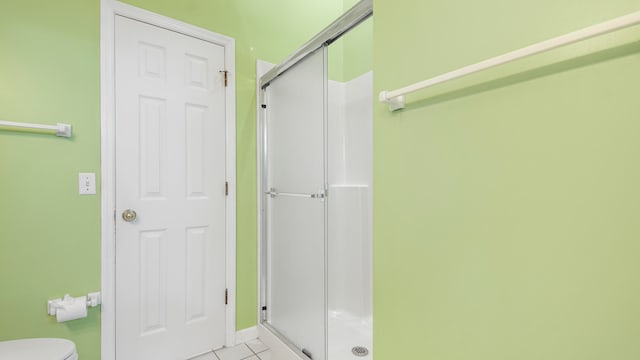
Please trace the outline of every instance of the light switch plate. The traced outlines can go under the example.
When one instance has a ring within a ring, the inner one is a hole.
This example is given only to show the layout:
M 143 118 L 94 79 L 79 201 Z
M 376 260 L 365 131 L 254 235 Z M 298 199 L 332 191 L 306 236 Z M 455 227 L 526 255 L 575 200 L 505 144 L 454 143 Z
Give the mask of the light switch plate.
M 79 173 L 79 179 L 78 177 L 79 187 L 79 194 L 84 195 L 89 195 L 96 194 L 95 173 Z

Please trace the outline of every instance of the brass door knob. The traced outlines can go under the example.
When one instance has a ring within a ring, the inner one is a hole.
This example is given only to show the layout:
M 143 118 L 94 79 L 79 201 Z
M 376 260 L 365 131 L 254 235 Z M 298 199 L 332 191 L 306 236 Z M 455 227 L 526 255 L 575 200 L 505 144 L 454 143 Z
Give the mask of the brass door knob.
M 122 216 L 123 220 L 127 222 L 131 222 L 135 220 L 137 216 L 136 212 L 134 210 L 128 209 L 124 211 L 123 210 Z

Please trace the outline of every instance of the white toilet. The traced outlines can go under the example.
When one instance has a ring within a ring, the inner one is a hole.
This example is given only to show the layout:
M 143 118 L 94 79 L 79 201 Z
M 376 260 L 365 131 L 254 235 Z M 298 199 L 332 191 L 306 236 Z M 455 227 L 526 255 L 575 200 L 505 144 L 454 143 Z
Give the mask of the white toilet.
M 75 344 L 71 341 L 65 339 L 49 338 L 35 338 L 33 339 L 23 339 L 8 341 L 0 341 L 0 359 L 13 360 L 77 360 L 78 356 L 76 351 Z

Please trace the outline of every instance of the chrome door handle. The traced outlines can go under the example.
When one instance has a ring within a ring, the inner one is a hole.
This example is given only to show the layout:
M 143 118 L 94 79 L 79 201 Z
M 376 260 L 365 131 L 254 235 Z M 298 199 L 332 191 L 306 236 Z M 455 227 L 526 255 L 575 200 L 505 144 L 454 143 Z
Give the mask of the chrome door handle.
M 277 192 L 275 188 L 269 188 L 271 189 L 264 194 L 272 197 L 270 198 L 274 198 L 278 196 L 299 197 L 306 198 L 319 199 L 324 202 L 324 198 L 327 196 L 325 190 L 320 190 L 320 192 L 313 194 L 299 193 Z
M 126 209 L 128 210 L 123 211 L 122 216 L 123 220 L 127 222 L 131 222 L 135 220 L 137 217 L 137 215 L 135 211 L 130 209 Z

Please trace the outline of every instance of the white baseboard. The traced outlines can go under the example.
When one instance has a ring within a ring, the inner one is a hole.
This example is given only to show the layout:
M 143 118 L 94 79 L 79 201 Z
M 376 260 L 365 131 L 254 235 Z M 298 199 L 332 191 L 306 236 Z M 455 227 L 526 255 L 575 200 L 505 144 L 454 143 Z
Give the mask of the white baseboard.
M 257 326 L 253 326 L 253 327 L 248 328 L 237 331 L 235 340 L 236 344 L 239 344 L 244 343 L 248 341 L 253 340 L 258 338 L 258 331 Z

